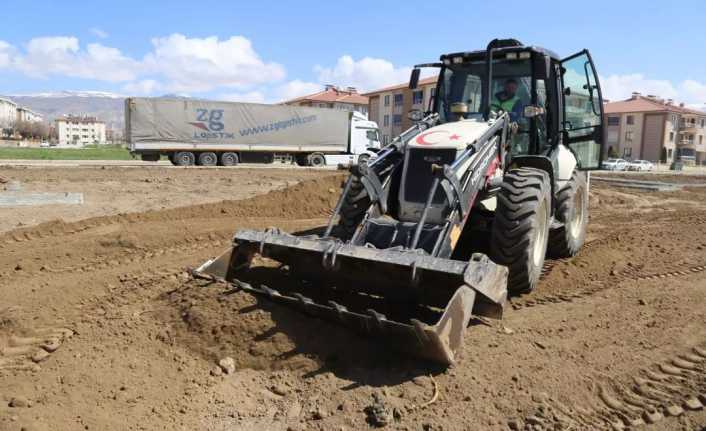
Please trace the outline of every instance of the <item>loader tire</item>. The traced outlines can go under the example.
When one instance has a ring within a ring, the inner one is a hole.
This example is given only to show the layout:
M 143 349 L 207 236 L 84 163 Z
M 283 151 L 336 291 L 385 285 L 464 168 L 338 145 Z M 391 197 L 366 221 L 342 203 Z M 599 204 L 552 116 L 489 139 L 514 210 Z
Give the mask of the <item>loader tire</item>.
M 359 176 L 351 174 L 353 179 L 350 190 L 342 204 L 338 226 L 338 232 L 336 236 L 343 240 L 347 240 L 352 237 L 370 205 L 370 199 Z
M 545 171 L 531 168 L 510 169 L 505 175 L 501 188 L 497 196 L 497 205 L 491 233 L 491 256 L 496 263 L 507 266 L 509 270 L 508 279 L 508 291 L 515 294 L 529 292 L 534 289 L 540 277 L 546 253 L 549 232 L 551 209 L 551 188 L 549 175 Z
M 555 201 L 556 202 L 555 217 L 558 222 L 562 223 L 562 226 L 555 229 L 550 229 L 547 255 L 553 258 L 566 258 L 576 255 L 585 242 L 588 219 L 588 190 L 585 174 L 575 170 L 566 185 L 557 193 Z

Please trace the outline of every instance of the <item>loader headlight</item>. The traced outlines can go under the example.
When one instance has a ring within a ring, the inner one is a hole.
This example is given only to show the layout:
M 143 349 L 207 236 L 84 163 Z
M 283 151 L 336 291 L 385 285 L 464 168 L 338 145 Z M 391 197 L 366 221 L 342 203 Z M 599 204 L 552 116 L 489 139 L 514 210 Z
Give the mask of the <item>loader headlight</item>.
M 459 56 L 455 57 L 453 57 L 453 63 L 455 64 L 459 64 L 463 63 L 463 57 Z

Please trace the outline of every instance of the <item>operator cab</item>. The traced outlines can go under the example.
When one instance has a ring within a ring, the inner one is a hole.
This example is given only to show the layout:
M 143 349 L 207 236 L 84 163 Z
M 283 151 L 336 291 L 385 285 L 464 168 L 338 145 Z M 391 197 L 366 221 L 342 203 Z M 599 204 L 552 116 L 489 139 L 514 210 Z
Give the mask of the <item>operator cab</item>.
M 489 44 L 486 50 L 453 53 L 442 55 L 439 63 L 426 64 L 419 67 L 440 67 L 440 71 L 435 95 L 429 110 L 439 114 L 440 123 L 462 120 L 488 121 L 505 110 L 517 126 L 510 150 L 511 156 L 538 155 L 549 156 L 560 143 L 566 145 L 576 157 L 580 170 L 596 169 L 600 166 L 602 151 L 602 98 L 590 54 L 585 50 L 563 59 L 553 52 L 540 47 L 526 46 L 514 39 L 495 40 Z M 419 68 L 415 67 L 410 82 L 410 88 L 415 88 L 419 78 Z

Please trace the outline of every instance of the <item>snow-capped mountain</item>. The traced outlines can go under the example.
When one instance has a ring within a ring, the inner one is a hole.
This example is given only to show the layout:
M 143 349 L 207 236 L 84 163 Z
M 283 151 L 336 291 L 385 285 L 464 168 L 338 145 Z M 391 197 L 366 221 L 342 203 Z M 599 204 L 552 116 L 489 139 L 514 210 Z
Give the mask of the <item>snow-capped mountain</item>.
M 45 121 L 52 121 L 56 118 L 69 114 L 94 116 L 105 122 L 107 127 L 120 130 L 124 127 L 124 95 L 107 92 L 93 91 L 61 91 L 57 92 L 46 92 L 30 94 L 12 95 L 4 96 L 19 104 L 43 115 Z
M 22 97 L 45 98 L 53 98 L 76 97 L 97 97 L 117 99 L 123 99 L 127 96 L 110 92 L 94 91 L 73 91 L 65 90 L 67 91 L 51 92 L 45 92 L 26 94 L 11 95 L 8 97 Z

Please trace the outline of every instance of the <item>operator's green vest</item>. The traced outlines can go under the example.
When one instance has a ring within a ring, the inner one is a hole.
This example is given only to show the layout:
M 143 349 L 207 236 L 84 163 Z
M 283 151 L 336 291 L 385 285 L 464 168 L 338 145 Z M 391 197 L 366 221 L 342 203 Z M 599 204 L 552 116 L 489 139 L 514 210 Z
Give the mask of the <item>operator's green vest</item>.
M 497 97 L 494 97 L 491 105 L 491 109 L 498 110 L 502 110 L 509 113 L 513 111 L 514 105 L 520 100 L 516 95 L 511 98 L 504 101 L 500 101 Z

